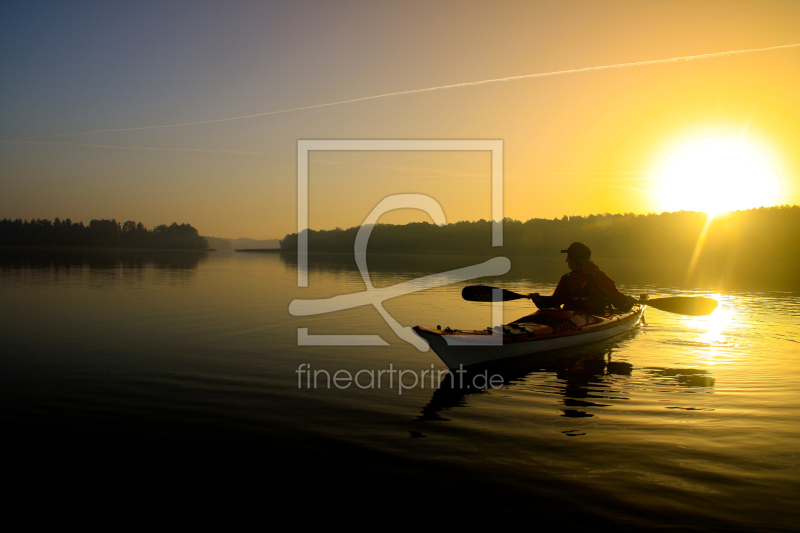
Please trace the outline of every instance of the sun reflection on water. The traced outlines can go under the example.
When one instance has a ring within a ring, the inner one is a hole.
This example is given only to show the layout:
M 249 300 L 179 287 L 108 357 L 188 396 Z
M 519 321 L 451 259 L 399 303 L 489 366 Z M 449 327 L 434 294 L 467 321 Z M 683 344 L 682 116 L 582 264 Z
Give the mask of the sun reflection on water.
M 740 358 L 735 351 L 729 349 L 736 346 L 733 333 L 737 327 L 742 327 L 737 324 L 737 311 L 726 303 L 721 294 L 706 295 L 718 301 L 719 305 L 715 311 L 708 316 L 690 317 L 687 327 L 695 333 L 694 343 L 705 348 L 697 355 L 702 355 L 704 364 L 713 365 L 723 362 L 731 362 Z

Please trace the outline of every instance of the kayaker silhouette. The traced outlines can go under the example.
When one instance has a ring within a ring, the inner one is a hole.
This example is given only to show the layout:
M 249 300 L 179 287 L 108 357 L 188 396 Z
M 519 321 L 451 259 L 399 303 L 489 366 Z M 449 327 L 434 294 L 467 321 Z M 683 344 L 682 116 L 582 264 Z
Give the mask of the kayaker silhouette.
M 538 293 L 532 293 L 528 296 L 539 309 L 560 309 L 578 311 L 597 315 L 605 315 L 611 307 L 619 311 L 629 311 L 637 300 L 620 292 L 612 279 L 599 268 L 591 259 L 591 251 L 584 243 L 574 242 L 565 250 L 560 251 L 567 254 L 566 262 L 571 271 L 562 276 L 552 296 L 543 296 Z

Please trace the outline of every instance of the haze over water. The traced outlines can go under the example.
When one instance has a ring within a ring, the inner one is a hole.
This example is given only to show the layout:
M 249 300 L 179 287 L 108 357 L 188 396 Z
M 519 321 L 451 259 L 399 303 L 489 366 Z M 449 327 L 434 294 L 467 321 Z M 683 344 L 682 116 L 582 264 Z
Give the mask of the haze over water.
M 429 505 L 455 510 L 462 519 L 481 507 L 491 513 L 521 512 L 540 525 L 592 528 L 790 531 L 796 527 L 797 461 L 800 382 L 796 366 L 800 297 L 795 293 L 718 293 L 653 284 L 632 286 L 608 269 L 625 293 L 658 295 L 711 295 L 721 302 L 710 317 L 685 317 L 647 309 L 647 325 L 612 340 L 544 357 L 523 358 L 486 369 L 503 378 L 500 388 L 455 389 L 425 378 L 413 386 L 412 373 L 447 370 L 432 351 L 422 353 L 397 338 L 373 308 L 360 308 L 324 315 L 296 318 L 287 313 L 290 300 L 358 292 L 365 288 L 357 271 L 338 256 L 312 255 L 307 289 L 298 289 L 294 257 L 280 254 L 97 254 L 92 257 L 3 258 L 0 285 L 6 303 L 0 311 L 0 385 L 5 439 L 29 466 L 29 483 L 42 471 L 66 471 L 84 477 L 162 478 L 167 473 L 180 490 L 254 498 L 248 479 L 283 489 L 273 503 L 291 510 L 299 506 L 332 509 L 381 504 L 408 511 Z M 490 308 L 459 298 L 464 282 L 388 300 L 385 308 L 402 324 L 482 329 L 491 323 Z M 407 370 L 403 388 L 384 379 L 379 387 L 298 386 L 297 368 L 304 363 L 316 371 Z M 388 286 L 441 269 L 441 257 L 369 258 L 375 286 Z M 518 291 L 551 291 L 564 262 L 555 258 L 550 264 L 519 266 L 520 274 L 478 281 Z M 379 334 L 391 345 L 377 347 L 297 346 L 297 327 L 314 334 Z M 531 306 L 523 301 L 505 303 L 505 322 L 528 313 Z M 478 263 L 467 257 L 448 261 Z

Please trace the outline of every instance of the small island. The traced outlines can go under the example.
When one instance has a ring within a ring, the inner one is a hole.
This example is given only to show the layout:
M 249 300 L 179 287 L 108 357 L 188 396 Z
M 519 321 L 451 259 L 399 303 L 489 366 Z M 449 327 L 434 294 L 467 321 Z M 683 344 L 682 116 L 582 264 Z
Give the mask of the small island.
M 87 226 L 81 222 L 73 223 L 69 218 L 62 220 L 56 217 L 54 221 L 38 219 L 28 221 L 4 219 L 0 221 L 0 246 L 5 247 L 89 248 L 110 248 L 164 250 L 181 250 L 204 251 L 210 249 L 207 240 L 199 235 L 198 230 L 188 224 L 160 225 L 148 230 L 141 222 L 127 221 L 121 224 L 114 219 L 93 219 Z

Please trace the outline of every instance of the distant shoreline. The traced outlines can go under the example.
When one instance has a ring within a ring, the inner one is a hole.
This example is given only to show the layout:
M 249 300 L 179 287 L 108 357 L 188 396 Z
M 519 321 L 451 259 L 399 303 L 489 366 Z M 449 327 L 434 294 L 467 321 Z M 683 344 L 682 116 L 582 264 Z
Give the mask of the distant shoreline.
M 233 251 L 237 252 L 241 252 L 262 253 L 273 253 L 285 251 L 278 248 L 271 248 L 269 249 L 237 249 Z
M 101 247 L 79 246 L 30 246 L 0 245 L 0 251 L 10 251 L 14 250 L 19 251 L 113 251 L 140 252 L 191 252 L 195 253 L 204 252 L 214 252 L 218 250 L 212 248 L 202 249 L 180 248 L 138 248 L 116 247 Z

